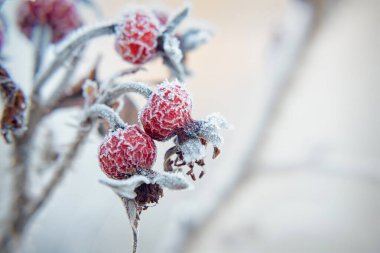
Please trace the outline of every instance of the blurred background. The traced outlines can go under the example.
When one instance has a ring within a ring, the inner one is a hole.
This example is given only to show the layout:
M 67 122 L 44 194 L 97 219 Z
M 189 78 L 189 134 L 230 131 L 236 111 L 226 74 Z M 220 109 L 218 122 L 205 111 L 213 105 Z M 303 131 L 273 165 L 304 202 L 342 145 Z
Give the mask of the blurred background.
M 192 11 L 190 18 L 182 27 L 200 25 L 212 27 L 215 35 L 208 44 L 193 52 L 189 57 L 188 65 L 194 74 L 187 82 L 193 96 L 193 117 L 202 118 L 213 112 L 221 112 L 235 128 L 224 132 L 225 142 L 219 159 L 206 161 L 206 176 L 195 183 L 194 189 L 186 192 L 166 192 L 160 203 L 141 214 L 139 253 L 279 252 L 380 252 L 380 52 L 378 48 L 380 44 L 380 0 L 261 0 L 209 1 L 191 0 Z M 129 252 L 132 244 L 132 234 L 126 214 L 120 201 L 112 191 L 97 182 L 104 177 L 99 168 L 96 151 L 101 138 L 94 132 L 53 197 L 36 217 L 27 232 L 22 253 L 65 252 L 78 253 Z M 5 51 L 8 57 L 7 66 L 16 80 L 27 90 L 30 77 L 31 47 L 14 26 L 17 1 L 13 0 L 5 3 L 3 10 L 10 25 L 8 42 Z M 113 38 L 102 38 L 91 44 L 88 60 L 90 69 L 99 51 L 102 55 L 100 77 L 107 77 L 126 66 L 113 49 Z M 79 111 L 58 112 L 43 126 L 54 130 L 57 145 L 66 145 L 73 134 L 71 124 L 77 122 Z M 7 165 L 9 147 L 1 140 L 0 199 L 5 200 L 9 191 L 9 172 Z M 147 66 L 149 71 L 132 77 L 144 81 L 163 79 L 169 74 L 159 60 Z M 108 19 L 118 16 L 129 1 L 121 0 L 97 0 Z M 176 10 L 188 2 L 176 0 L 152 1 L 134 1 Z M 171 143 L 159 144 L 159 154 L 155 169 L 160 170 L 164 153 Z M 97 21 L 91 13 L 84 12 L 90 22 Z M 42 136 L 36 147 L 45 145 Z M 1 201 L 1 211 L 6 209 L 5 201 Z M 142 106 L 143 102 L 136 98 L 138 105 Z

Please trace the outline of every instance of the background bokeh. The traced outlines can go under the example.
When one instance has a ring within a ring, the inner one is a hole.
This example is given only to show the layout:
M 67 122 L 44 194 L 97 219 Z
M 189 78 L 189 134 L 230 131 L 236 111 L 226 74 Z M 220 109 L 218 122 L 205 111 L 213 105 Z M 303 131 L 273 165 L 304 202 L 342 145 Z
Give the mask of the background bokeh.
M 303 39 L 297 37 L 307 22 L 310 10 L 299 8 L 303 1 L 291 0 L 237 0 L 233 1 L 193 0 L 191 18 L 184 26 L 199 25 L 212 27 L 216 35 L 209 43 L 190 55 L 188 64 L 195 74 L 187 82 L 194 99 L 193 117 L 201 118 L 213 112 L 221 112 L 235 128 L 224 132 L 225 144 L 219 159 L 206 161 L 207 175 L 195 184 L 194 190 L 183 192 L 167 192 L 158 205 L 143 213 L 140 228 L 140 252 L 195 252 L 199 253 L 226 252 L 380 252 L 380 246 L 380 59 L 379 46 L 380 0 L 343 0 L 317 1 L 314 25 Z M 96 153 L 100 137 L 93 133 L 60 187 L 29 228 L 23 250 L 24 253 L 65 252 L 77 253 L 126 252 L 131 250 L 132 236 L 127 217 L 117 196 L 110 190 L 98 183 L 98 179 L 104 177 L 99 169 Z M 11 25 L 6 49 L 8 60 L 6 64 L 17 81 L 27 90 L 30 78 L 31 47 L 14 26 L 16 1 L 9 0 L 3 9 Z M 102 38 L 91 44 L 84 69 L 90 69 L 99 51 L 103 56 L 99 75 L 106 77 L 127 66 L 114 52 L 112 38 Z M 45 122 L 44 128 L 54 129 L 57 146 L 65 147 L 73 134 L 73 127 L 80 115 L 79 111 L 60 112 Z M 0 199 L 5 200 L 9 191 L 8 147 L 1 141 Z M 148 71 L 135 77 L 145 81 L 163 79 L 169 74 L 158 60 L 147 66 Z M 127 0 L 97 0 L 108 19 L 121 14 Z M 136 1 L 175 10 L 184 5 L 184 1 Z M 159 154 L 156 169 L 161 169 L 162 156 L 171 143 L 159 144 Z M 35 148 L 45 145 L 42 132 Z M 90 22 L 97 21 L 88 10 L 85 14 Z M 183 233 L 191 227 L 197 228 L 191 233 Z M 142 106 L 143 102 L 136 96 L 137 103 Z M 0 210 L 6 210 L 3 203 Z

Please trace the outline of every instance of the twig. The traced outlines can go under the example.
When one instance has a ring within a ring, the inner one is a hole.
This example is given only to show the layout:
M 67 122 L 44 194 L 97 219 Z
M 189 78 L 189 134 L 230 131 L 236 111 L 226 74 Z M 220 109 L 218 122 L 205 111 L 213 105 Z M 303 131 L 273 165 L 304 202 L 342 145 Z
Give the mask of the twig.
M 149 87 L 142 83 L 134 82 L 128 82 L 130 83 L 118 84 L 116 85 L 112 88 L 106 91 L 106 92 L 100 99 L 99 97 L 98 103 L 107 104 L 111 101 L 117 98 L 126 93 L 130 92 L 134 92 L 138 93 L 142 95 L 146 98 L 149 98 L 152 93 L 152 91 Z
M 126 123 L 123 122 L 123 121 L 115 111 L 109 107 L 103 104 L 95 104 L 88 109 L 88 117 L 92 117 L 97 116 L 102 118 L 106 120 L 110 124 L 113 129 L 124 128 L 126 127 Z
M 33 30 L 34 55 L 34 60 L 35 58 L 34 67 L 34 77 L 36 77 L 40 70 L 42 63 L 43 58 L 47 47 L 50 41 L 51 33 L 50 29 L 46 26 L 36 26 Z
M 64 179 L 64 175 L 68 168 L 70 168 L 74 160 L 85 140 L 90 132 L 91 128 L 87 129 L 81 129 L 79 130 L 75 139 L 68 149 L 66 155 L 65 153 L 62 157 L 52 169 L 54 173 L 46 187 L 45 187 L 36 201 L 28 208 L 27 217 L 32 217 L 43 205 L 50 197 L 59 184 Z
M 271 92 L 266 102 L 260 118 L 259 123 L 252 137 L 252 140 L 247 151 L 243 156 L 243 161 L 236 174 L 232 176 L 228 182 L 223 184 L 223 188 L 220 189 L 215 198 L 208 201 L 208 206 L 203 206 L 199 213 L 192 213 L 191 217 L 187 217 L 186 223 L 178 221 L 180 217 L 167 237 L 169 238 L 158 252 L 173 253 L 184 252 L 191 243 L 198 231 L 202 230 L 207 224 L 211 217 L 215 215 L 232 196 L 252 173 L 252 165 L 265 140 L 267 131 L 277 117 L 281 103 L 285 96 L 290 83 L 290 78 L 296 67 L 301 54 L 307 46 L 310 37 L 318 22 L 317 9 L 317 1 L 311 0 L 292 0 L 290 4 L 291 15 L 286 17 L 284 26 L 281 32 L 285 32 L 280 39 L 272 50 L 273 56 L 277 61 L 269 67 L 272 78 L 269 84 L 272 88 Z M 290 25 L 292 29 L 288 29 Z
M 69 62 L 67 68 L 61 81 L 57 87 L 54 92 L 51 93 L 51 97 L 47 100 L 46 105 L 48 109 L 52 108 L 57 102 L 60 98 L 62 94 L 65 90 L 72 79 L 77 66 L 80 61 L 83 51 L 84 47 L 83 46 L 78 49 L 78 50 L 72 57 Z
M 73 35 L 63 41 L 54 60 L 50 65 L 38 78 L 35 84 L 34 93 L 39 93 L 39 92 L 45 83 L 52 75 L 62 64 L 69 56 L 71 53 L 85 43 L 94 38 L 106 35 L 114 34 L 117 26 L 116 22 L 110 24 L 100 25 L 95 27 L 83 28 Z

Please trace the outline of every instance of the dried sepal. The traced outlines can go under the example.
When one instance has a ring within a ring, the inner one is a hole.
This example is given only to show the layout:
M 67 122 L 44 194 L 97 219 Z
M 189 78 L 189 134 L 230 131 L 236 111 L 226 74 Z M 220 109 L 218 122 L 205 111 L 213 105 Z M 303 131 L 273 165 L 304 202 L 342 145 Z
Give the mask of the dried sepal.
M 138 170 L 137 173 L 129 178 L 123 180 L 103 179 L 99 181 L 108 186 L 119 195 L 123 197 L 133 199 L 137 196 L 135 191 L 140 185 L 145 184 L 157 184 L 163 187 L 173 190 L 182 190 L 191 188 L 191 185 L 182 174 L 178 173 L 155 172 L 150 170 Z
M 206 117 L 205 121 L 200 121 L 202 122 L 198 131 L 197 136 L 201 138 L 207 142 L 209 142 L 213 145 L 214 149 L 213 159 L 214 158 L 216 158 L 220 153 L 220 148 L 223 142 L 223 139 L 219 132 L 220 129 L 228 129 L 231 127 L 223 116 L 219 113 L 215 113 Z
M 196 165 L 200 166 L 200 170 L 199 179 L 205 174 L 204 168 L 206 155 L 206 148 L 209 142 L 213 148 L 213 153 L 212 158 L 215 159 L 221 152 L 221 148 L 223 141 L 223 139 L 219 132 L 220 129 L 228 129 L 230 126 L 225 119 L 225 118 L 218 113 L 207 116 L 205 120 L 194 121 L 184 127 L 177 132 L 177 136 L 174 140 L 175 146 L 171 148 L 166 152 L 164 162 L 164 171 L 175 171 L 181 169 L 181 166 L 187 165 L 189 169 L 187 173 L 193 180 L 197 180 L 194 171 L 195 164 Z
M 11 143 L 9 135 L 10 133 L 17 134 L 21 134 L 26 128 L 25 122 L 26 100 L 25 96 L 23 92 L 19 86 L 14 82 L 6 70 L 0 65 L 0 91 L 4 99 L 4 106 L 1 119 L 1 131 L 4 138 L 7 143 Z
M 191 28 L 178 36 L 180 43 L 180 48 L 181 50 L 184 54 L 197 48 L 207 43 L 211 38 L 213 34 L 212 30 L 207 29 L 195 28 Z
M 84 102 L 85 106 L 88 106 L 94 103 L 98 97 L 99 95 L 99 91 L 97 82 L 93 81 L 88 79 L 84 82 L 82 90 L 82 94 L 84 99 Z
M 178 13 L 170 20 L 165 29 L 163 32 L 165 34 L 174 34 L 175 31 L 180 24 L 186 19 L 189 14 L 190 10 L 190 7 L 186 6 L 188 7 L 186 7 Z
M 143 184 L 148 184 L 152 182 L 148 177 L 140 175 L 134 175 L 127 179 L 121 180 L 115 180 L 107 178 L 108 179 L 101 179 L 100 182 L 101 183 L 109 187 L 116 193 L 122 197 L 130 199 L 134 199 L 137 195 L 135 191 L 136 188 Z
M 177 154 L 178 151 L 177 146 L 174 146 L 172 147 L 166 151 L 164 158 L 164 171 L 168 172 L 172 172 L 174 170 L 173 163 L 174 165 L 174 160 L 171 159 L 172 156 L 176 154 Z

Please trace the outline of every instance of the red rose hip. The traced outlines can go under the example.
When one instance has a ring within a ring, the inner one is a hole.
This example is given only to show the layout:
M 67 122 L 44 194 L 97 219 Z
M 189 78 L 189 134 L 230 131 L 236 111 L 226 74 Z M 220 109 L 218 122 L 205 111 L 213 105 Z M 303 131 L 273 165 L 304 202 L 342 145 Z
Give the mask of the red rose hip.
M 126 129 L 117 129 L 114 131 L 109 133 L 105 138 L 99 149 L 99 159 L 101 168 L 108 177 L 116 179 L 123 179 L 127 178 L 136 172 L 136 169 L 151 169 L 156 159 L 156 147 L 154 141 L 136 125 L 126 126 Z
M 50 27 L 52 34 L 52 42 L 55 43 L 62 39 L 66 35 L 81 25 L 81 20 L 77 11 L 76 6 L 73 0 L 22 0 L 21 4 L 18 10 L 18 24 L 22 32 L 30 39 L 33 37 L 33 30 L 37 25 Z
M 154 139 L 161 141 L 166 140 L 172 137 L 181 129 L 193 121 L 191 117 L 192 101 L 191 96 L 187 89 L 178 81 L 169 82 L 167 81 L 157 86 L 157 90 L 150 96 L 147 104 L 139 116 L 145 132 Z
M 115 45 L 116 50 L 124 60 L 133 64 L 141 64 L 145 63 L 156 56 L 157 40 L 160 34 L 159 31 L 159 25 L 157 20 L 155 16 L 150 14 L 139 11 L 140 12 L 129 13 L 124 16 L 123 23 L 119 27 L 116 38 Z

